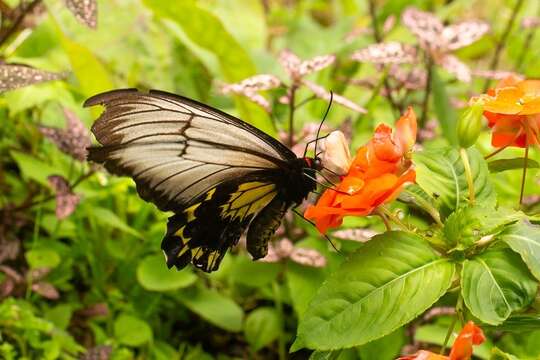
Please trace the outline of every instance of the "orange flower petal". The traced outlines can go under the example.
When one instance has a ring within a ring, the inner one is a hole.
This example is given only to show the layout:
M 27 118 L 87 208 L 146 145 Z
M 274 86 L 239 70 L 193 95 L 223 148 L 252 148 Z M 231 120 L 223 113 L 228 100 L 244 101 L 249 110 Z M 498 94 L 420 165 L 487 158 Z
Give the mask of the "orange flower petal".
M 455 341 L 453 345 L 450 353 L 449 360 L 468 360 L 471 358 L 473 350 L 473 345 L 479 345 L 485 341 L 485 337 L 481 329 L 477 326 L 470 320 L 463 328 L 458 336 Z
M 426 350 L 421 350 L 416 353 L 412 355 L 401 357 L 396 360 L 448 360 L 447 356 L 440 355 Z
M 416 115 L 412 107 L 409 106 L 406 113 L 400 118 L 396 124 L 396 137 L 402 148 L 404 153 L 409 151 L 416 142 L 417 130 L 417 124 Z
M 520 102 L 520 99 L 522 99 L 523 93 L 521 90 L 515 87 L 505 87 L 505 88 L 496 89 L 496 93 L 495 97 L 490 97 L 488 96 L 484 97 L 484 110 L 495 113 L 504 114 L 518 114 L 522 110 L 523 106 Z

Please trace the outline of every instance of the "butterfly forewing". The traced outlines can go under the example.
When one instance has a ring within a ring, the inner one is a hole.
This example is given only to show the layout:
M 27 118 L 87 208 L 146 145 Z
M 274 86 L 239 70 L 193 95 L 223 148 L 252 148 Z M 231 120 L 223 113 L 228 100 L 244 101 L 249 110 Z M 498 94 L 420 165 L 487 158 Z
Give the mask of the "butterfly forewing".
M 154 202 L 161 210 L 178 210 L 217 184 L 231 178 L 244 176 L 252 172 L 265 169 L 278 168 L 296 157 L 285 146 L 253 127 L 237 119 L 189 99 L 161 92 L 142 93 L 134 90 L 119 90 L 92 97 L 86 102 L 87 106 L 102 104 L 106 109 L 91 129 L 102 146 L 90 150 L 89 159 L 103 163 L 113 173 L 132 176 L 143 199 Z

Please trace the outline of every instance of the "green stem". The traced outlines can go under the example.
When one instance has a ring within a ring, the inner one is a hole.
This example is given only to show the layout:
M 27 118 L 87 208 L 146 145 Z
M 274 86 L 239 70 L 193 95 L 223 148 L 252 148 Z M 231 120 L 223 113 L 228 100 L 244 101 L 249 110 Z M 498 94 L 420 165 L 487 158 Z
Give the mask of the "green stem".
M 274 301 L 279 315 L 282 321 L 283 323 L 284 318 L 283 304 L 281 298 L 279 287 L 278 283 L 275 280 L 272 284 L 273 289 Z M 278 337 L 278 342 L 279 360 L 286 360 L 287 356 L 285 340 L 283 336 L 283 331 L 281 331 Z
M 519 206 L 521 207 L 523 203 L 524 193 L 525 183 L 527 171 L 529 152 L 529 146 L 527 145 L 525 149 L 524 162 L 522 177 L 521 184 L 520 195 L 519 202 Z
M 459 294 L 458 292 L 458 299 L 455 307 L 456 311 L 456 315 L 453 318 L 446 335 L 440 353 L 441 355 L 444 354 L 451 336 L 453 332 L 458 319 L 459 317 L 460 321 L 462 316 L 461 312 L 463 304 L 463 299 L 460 292 Z
M 472 175 L 472 173 L 468 156 L 467 151 L 465 148 L 461 148 L 460 151 L 460 155 L 463 163 L 469 191 L 469 198 L 471 205 L 475 205 L 475 194 L 474 183 Z
M 517 0 L 514 7 L 510 18 L 499 41 L 497 43 L 495 51 L 489 68 L 493 71 L 497 70 L 502 50 L 511 31 L 514 23 L 517 17 L 517 13 L 518 13 L 524 1 L 522 0 Z M 486 79 L 484 86 L 484 94 L 489 87 L 490 79 Z
M 410 231 L 409 227 L 404 223 L 391 211 L 385 207 L 381 205 L 377 209 L 378 212 L 383 215 L 389 219 L 397 225 L 403 230 L 408 231 Z
M 295 103 L 296 87 L 297 86 L 293 84 L 290 89 L 289 106 L 290 110 L 289 111 L 289 133 L 288 144 L 290 148 L 292 148 L 294 144 L 294 113 L 296 108 Z

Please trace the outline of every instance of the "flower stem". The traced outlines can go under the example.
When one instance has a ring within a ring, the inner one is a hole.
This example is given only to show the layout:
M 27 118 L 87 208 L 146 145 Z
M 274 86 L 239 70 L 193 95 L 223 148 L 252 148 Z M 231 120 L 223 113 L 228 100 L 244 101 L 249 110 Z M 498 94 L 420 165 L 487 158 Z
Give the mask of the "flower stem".
M 529 146 L 526 146 L 525 150 L 524 161 L 524 162 L 521 185 L 519 202 L 519 206 L 521 207 L 523 203 L 524 193 L 525 183 L 527 170 L 528 164 L 529 150 Z
M 280 317 L 283 323 L 284 317 L 283 305 L 282 301 L 279 286 L 277 282 L 273 282 L 272 284 L 274 300 L 277 311 Z M 278 344 L 279 360 L 284 360 L 287 358 L 286 345 L 284 339 L 283 333 L 282 331 L 278 337 Z
M 428 113 L 429 107 L 429 101 L 431 90 L 432 75 L 433 67 L 432 60 L 429 54 L 426 54 L 426 83 L 422 105 L 422 111 L 419 126 L 423 128 L 427 122 Z
M 296 86 L 293 84 L 290 89 L 289 102 L 289 108 L 290 106 L 289 115 L 289 133 L 288 144 L 290 148 L 292 148 L 294 144 L 294 118 L 295 108 L 296 110 L 295 102 Z
M 409 231 L 409 227 L 404 223 L 393 213 L 388 209 L 382 205 L 377 208 L 377 212 L 393 222 L 401 228 L 402 230 Z M 388 229 L 391 230 L 391 227 Z
M 448 343 L 453 332 L 458 319 L 459 318 L 461 317 L 460 313 L 462 309 L 463 301 L 463 299 L 460 292 L 458 295 L 458 299 L 455 307 L 456 313 L 452 320 L 452 321 L 449 327 L 442 346 L 440 353 L 442 355 L 445 351 L 447 347 Z
M 465 148 L 461 148 L 460 151 L 460 155 L 464 168 L 465 174 L 467 181 L 469 193 L 469 198 L 471 205 L 475 205 L 475 195 L 474 182 L 470 165 L 469 158 L 467 152 Z
M 500 148 L 489 154 L 484 157 L 485 160 L 487 160 L 492 157 L 496 155 L 507 148 L 510 145 L 505 145 L 505 146 Z

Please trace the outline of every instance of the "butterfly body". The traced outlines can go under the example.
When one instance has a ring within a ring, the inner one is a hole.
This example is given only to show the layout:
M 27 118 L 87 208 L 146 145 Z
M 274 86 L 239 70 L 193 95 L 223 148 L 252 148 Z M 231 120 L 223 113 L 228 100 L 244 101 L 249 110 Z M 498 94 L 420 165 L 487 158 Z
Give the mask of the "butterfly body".
M 106 109 L 92 127 L 92 131 L 102 146 L 89 149 L 89 159 L 103 164 L 112 173 L 131 176 L 135 181 L 139 194 L 143 199 L 155 203 L 162 211 L 173 211 L 174 215 L 170 217 L 162 246 L 169 267 L 175 266 L 180 269 L 190 263 L 207 272 L 216 271 L 226 251 L 237 243 L 242 234 L 247 231 L 247 249 L 255 260 L 266 255 L 268 241 L 279 225 L 286 211 L 291 207 L 299 204 L 316 188 L 315 173 L 321 167 L 315 159 L 299 158 L 280 142 L 243 121 L 193 100 L 167 93 L 154 91 L 143 93 L 136 90 L 116 90 L 88 99 L 85 106 L 104 105 Z

